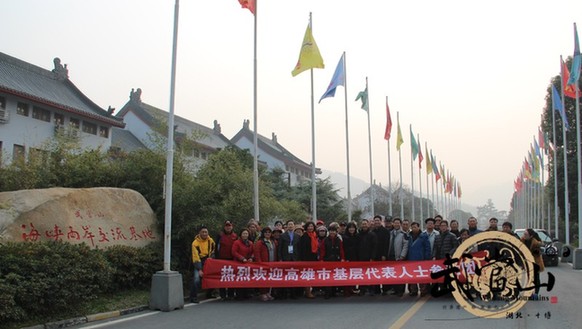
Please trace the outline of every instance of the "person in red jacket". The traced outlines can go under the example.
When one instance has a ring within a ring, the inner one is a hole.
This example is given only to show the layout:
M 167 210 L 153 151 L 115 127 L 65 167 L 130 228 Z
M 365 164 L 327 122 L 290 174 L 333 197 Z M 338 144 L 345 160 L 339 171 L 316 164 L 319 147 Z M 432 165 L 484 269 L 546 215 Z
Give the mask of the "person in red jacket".
M 253 242 L 249 240 L 249 230 L 245 228 L 241 231 L 239 235 L 239 239 L 234 242 L 232 247 L 232 251 L 233 259 L 242 263 L 253 262 L 254 258 L 253 251 L 254 253 Z M 242 288 L 240 289 L 236 289 L 236 299 L 245 299 L 249 298 L 250 290 Z
M 238 239 L 238 235 L 233 231 L 233 226 L 231 221 L 225 220 L 223 230 L 218 234 L 215 240 L 216 244 L 216 259 L 229 260 L 233 260 L 232 249 L 234 242 Z M 223 301 L 234 298 L 234 289 L 228 288 L 220 288 L 219 290 L 220 296 Z
M 254 245 L 254 256 L 255 262 L 274 262 L 278 260 L 277 253 L 277 245 L 276 241 L 272 237 L 272 231 L 270 227 L 266 227 L 262 229 L 260 237 Z M 259 288 L 260 299 L 263 301 L 268 301 L 274 299 L 270 293 L 270 288 Z

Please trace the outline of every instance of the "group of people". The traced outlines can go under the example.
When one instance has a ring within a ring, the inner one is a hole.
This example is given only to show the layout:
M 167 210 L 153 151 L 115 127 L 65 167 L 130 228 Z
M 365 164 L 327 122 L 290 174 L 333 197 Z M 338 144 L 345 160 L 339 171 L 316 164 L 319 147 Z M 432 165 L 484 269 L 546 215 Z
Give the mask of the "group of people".
M 190 295 L 190 302 L 198 303 L 197 295 L 203 272 L 204 263 L 209 258 L 237 261 L 243 263 L 254 262 L 301 261 L 373 261 L 434 260 L 445 259 L 447 255 L 452 255 L 461 243 L 482 231 L 477 226 L 477 219 L 471 216 L 467 222 L 467 228 L 460 228 L 457 220 L 446 221 L 441 215 L 425 219 L 423 231 L 420 223 L 406 219 L 384 217 L 376 214 L 371 220 L 363 219 L 358 222 L 341 223 L 333 222 L 326 225 L 321 219 L 316 222 L 308 221 L 300 226 L 291 220 L 285 222 L 277 221 L 272 228 L 268 226 L 261 229 L 256 221 L 251 219 L 245 227 L 235 234 L 232 221 L 225 221 L 222 230 L 214 239 L 210 237 L 207 227 L 201 227 L 192 244 L 192 259 L 194 271 Z M 402 297 L 407 289 L 410 296 L 424 296 L 429 293 L 429 284 L 419 284 L 398 285 L 382 285 L 362 287 L 290 288 L 231 289 L 227 288 L 218 289 L 222 300 L 249 298 L 256 293 L 262 301 L 303 297 L 312 299 L 319 292 L 327 299 L 339 293 L 347 297 L 354 294 L 385 295 L 389 294 Z M 541 272 L 543 267 L 540 250 L 541 242 L 534 229 L 528 229 L 521 239 L 532 252 Z M 503 222 L 502 231 L 517 237 L 510 222 Z M 490 218 L 488 231 L 497 231 L 498 219 Z M 211 297 L 212 291 L 207 291 L 207 297 Z M 539 272 L 536 279 L 539 282 Z

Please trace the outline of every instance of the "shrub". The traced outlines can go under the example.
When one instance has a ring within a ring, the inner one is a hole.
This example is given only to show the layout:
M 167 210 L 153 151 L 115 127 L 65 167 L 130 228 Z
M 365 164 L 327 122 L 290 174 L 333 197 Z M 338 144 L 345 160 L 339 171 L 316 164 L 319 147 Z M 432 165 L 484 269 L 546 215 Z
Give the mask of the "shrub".
M 113 272 L 111 290 L 122 290 L 138 288 L 148 288 L 151 284 L 151 278 L 154 273 L 162 269 L 163 256 L 161 247 L 157 244 L 151 244 L 144 248 L 139 248 L 118 245 L 110 247 L 104 251 L 105 257 L 109 262 Z
M 19 320 L 48 313 L 58 313 L 67 310 L 74 310 L 75 306 L 86 300 L 95 298 L 100 292 L 106 290 L 111 282 L 112 270 L 101 251 L 91 249 L 86 245 L 74 245 L 62 242 L 44 242 L 40 243 L 12 243 L 0 244 L 0 309 L 0 322 Z

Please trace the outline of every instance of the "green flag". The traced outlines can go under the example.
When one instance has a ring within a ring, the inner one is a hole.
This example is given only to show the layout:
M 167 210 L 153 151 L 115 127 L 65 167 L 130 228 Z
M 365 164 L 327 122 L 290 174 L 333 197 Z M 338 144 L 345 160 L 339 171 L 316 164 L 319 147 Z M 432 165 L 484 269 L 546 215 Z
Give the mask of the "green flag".
M 357 98 L 354 100 L 357 101 L 361 99 L 362 103 L 362 104 L 361 108 L 367 111 L 369 110 L 368 99 L 368 92 L 367 85 L 365 89 L 365 90 L 358 93 Z
M 411 128 L 411 125 L 410 128 L 410 132 L 411 146 L 413 161 L 416 160 L 417 157 L 419 152 L 419 147 L 417 143 Z

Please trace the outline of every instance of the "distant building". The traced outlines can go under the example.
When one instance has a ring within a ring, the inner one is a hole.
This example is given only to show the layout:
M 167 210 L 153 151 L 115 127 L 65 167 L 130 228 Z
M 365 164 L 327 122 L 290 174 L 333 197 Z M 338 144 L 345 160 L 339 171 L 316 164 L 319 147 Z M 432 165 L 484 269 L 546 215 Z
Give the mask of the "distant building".
M 372 214 L 371 199 L 371 195 L 372 187 L 368 187 L 366 190 L 352 199 L 352 209 L 357 210 L 361 210 L 362 212 L 361 216 L 364 218 L 370 219 L 378 213 L 376 210 L 376 214 Z M 374 199 L 376 203 L 383 202 L 388 203 L 389 196 L 388 191 L 381 186 L 374 184 L 373 187 L 374 195 Z M 393 193 L 393 200 L 395 200 L 394 191 Z M 391 214 L 380 214 L 383 215 L 393 215 Z
M 311 181 L 312 173 L 312 169 L 311 165 L 303 161 L 294 155 L 279 143 L 275 134 L 273 132 L 271 140 L 261 135 L 257 135 L 258 160 L 266 164 L 267 168 L 271 170 L 275 168 L 279 168 L 287 174 L 287 178 L 290 185 L 296 185 L 304 181 Z M 249 127 L 249 120 L 244 120 L 242 129 L 231 139 L 232 143 L 243 149 L 248 149 L 253 156 L 254 154 L 254 134 Z M 321 170 L 316 167 L 316 175 L 321 174 Z
M 94 149 L 100 147 L 104 150 L 110 149 L 111 141 L 111 131 L 115 128 L 123 128 L 124 124 L 121 118 L 113 116 L 113 109 L 106 110 L 99 107 L 85 95 L 69 80 L 67 65 L 62 65 L 59 58 L 53 59 L 54 69 L 47 70 L 0 52 L 0 148 L 1 158 L 7 163 L 17 159 L 26 160 L 31 153 L 38 152 L 44 152 L 43 145 L 55 137 L 57 133 L 73 134 L 78 137 L 82 147 Z
M 131 91 L 129 100 L 118 113 L 117 117 L 126 123 L 125 130 L 114 130 L 114 139 L 112 147 L 127 151 L 142 147 L 152 148 L 156 146 L 156 141 L 164 140 L 167 135 L 167 124 L 168 112 L 145 103 L 141 101 L 141 89 Z M 220 125 L 215 119 L 213 128 L 207 127 L 179 116 L 174 115 L 174 136 L 176 144 L 176 150 L 183 153 L 190 160 L 189 167 L 195 173 L 208 159 L 209 155 L 229 146 L 233 146 L 230 140 L 222 134 Z

